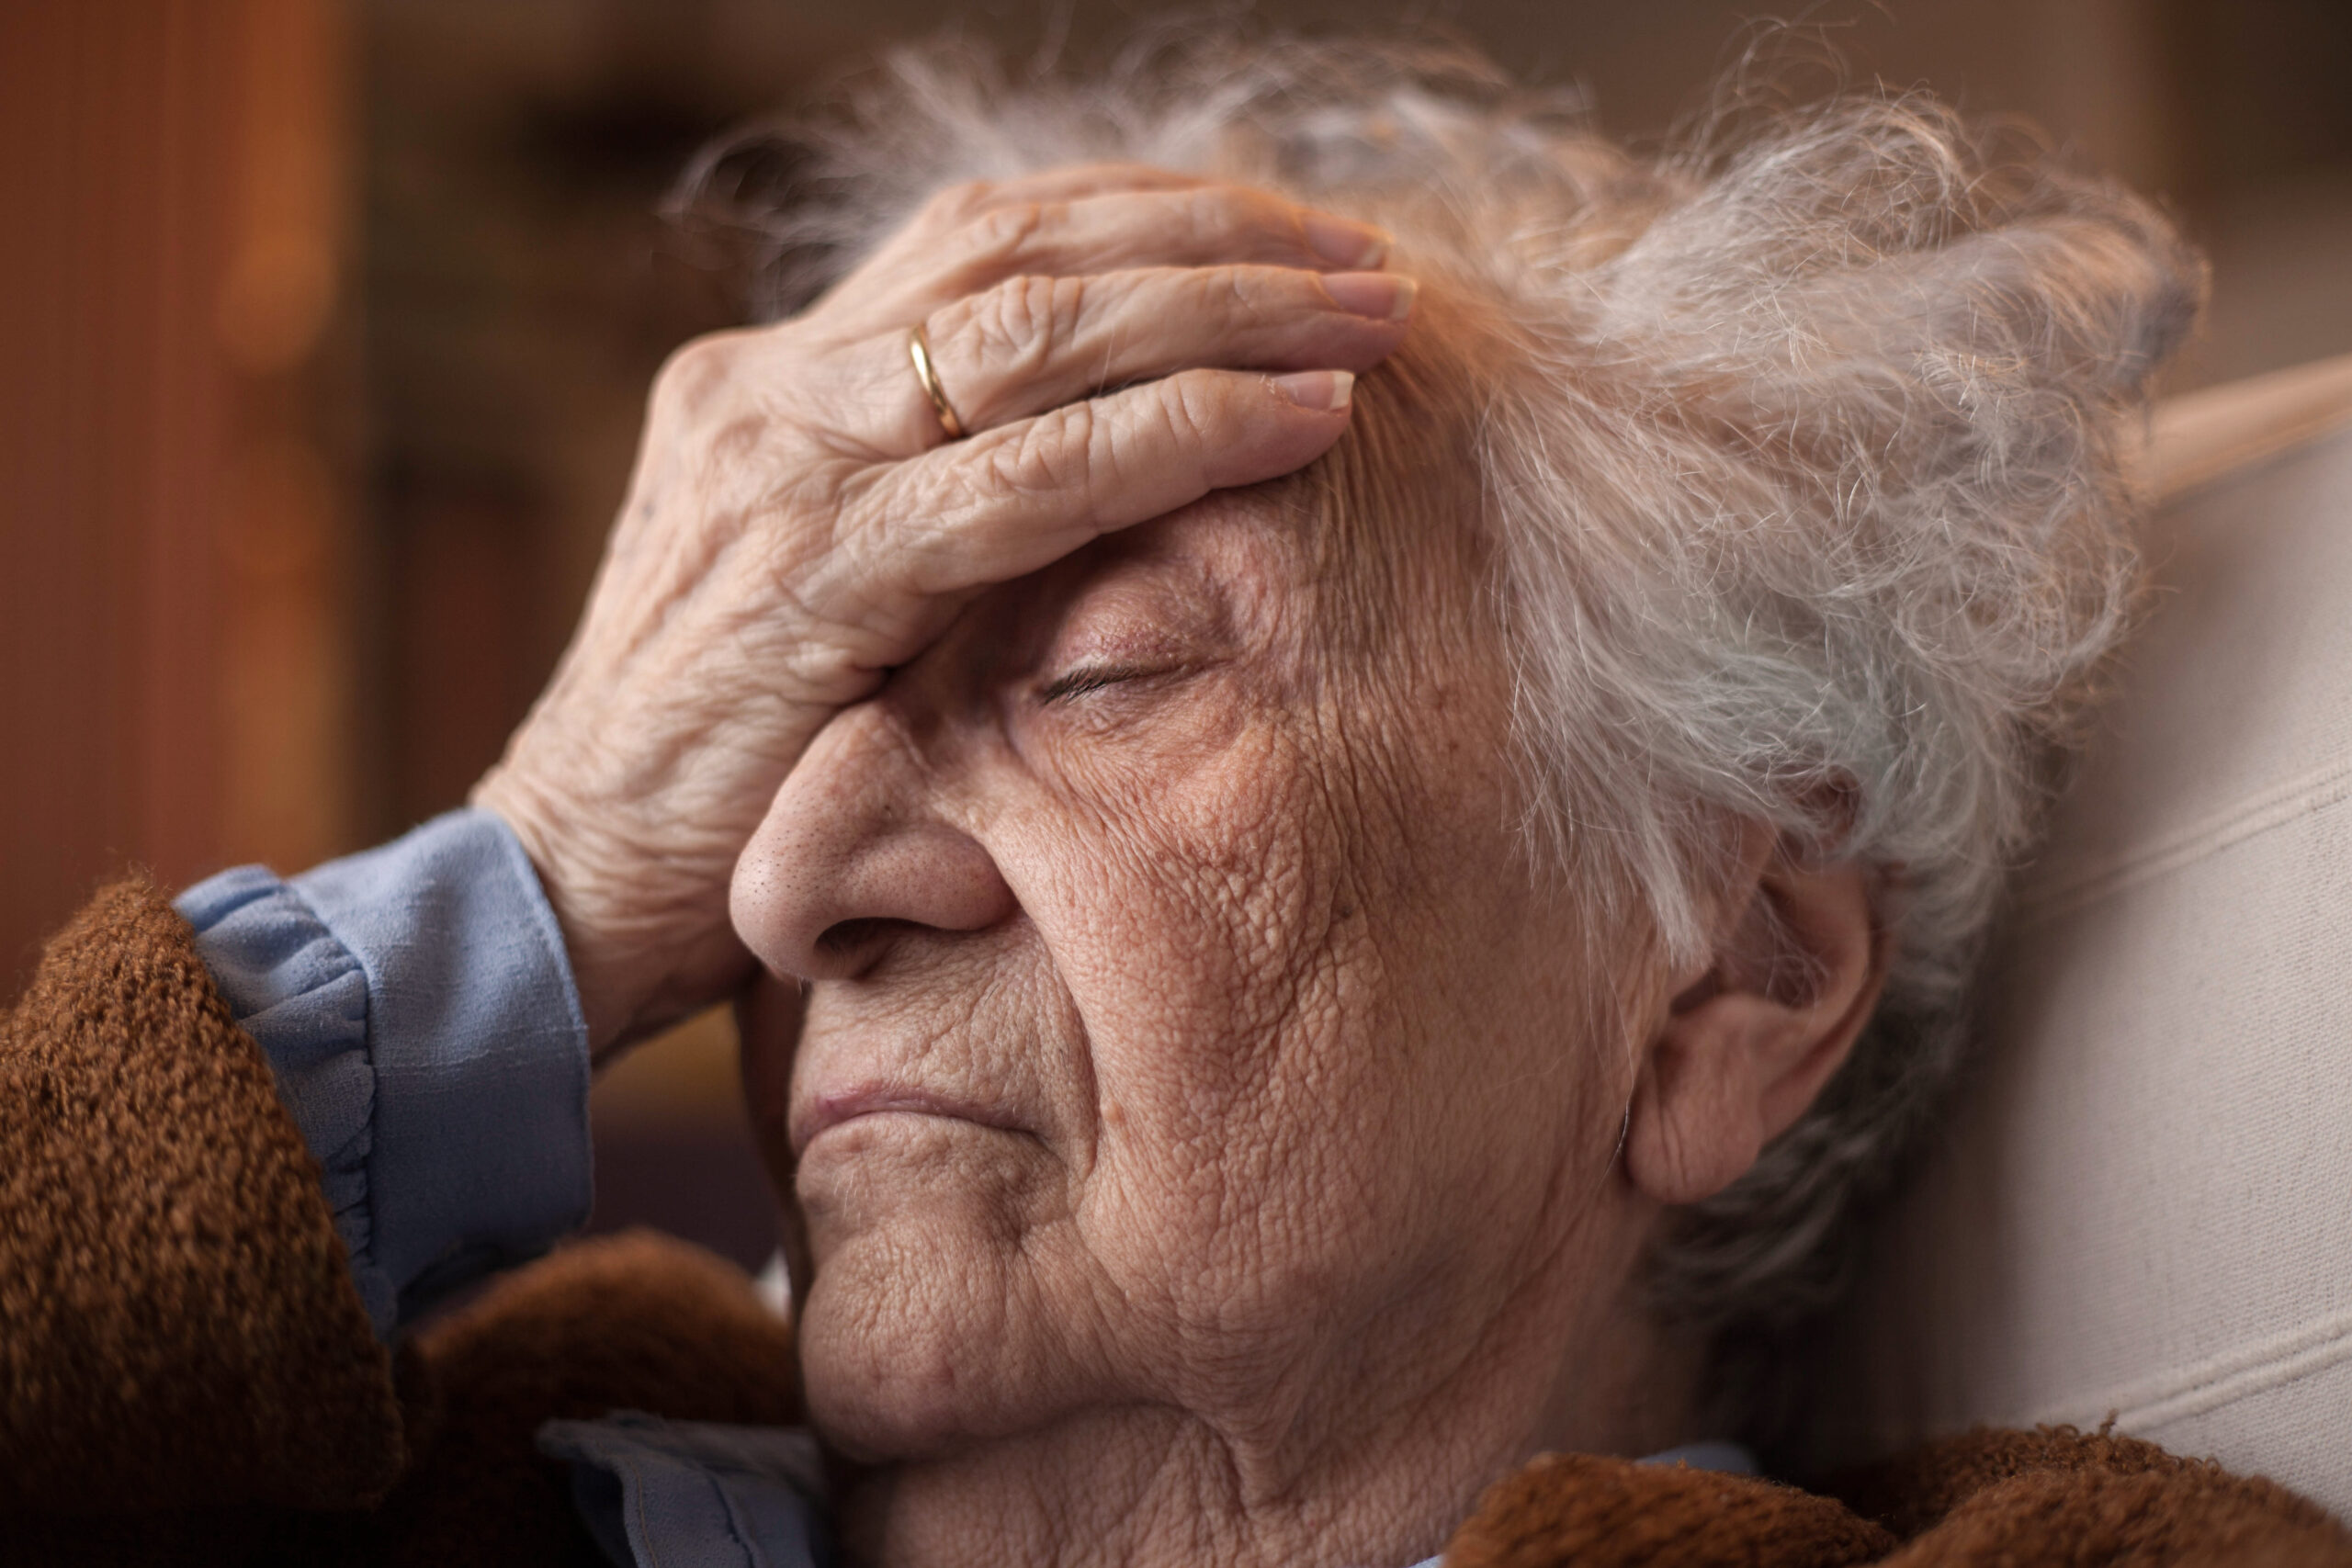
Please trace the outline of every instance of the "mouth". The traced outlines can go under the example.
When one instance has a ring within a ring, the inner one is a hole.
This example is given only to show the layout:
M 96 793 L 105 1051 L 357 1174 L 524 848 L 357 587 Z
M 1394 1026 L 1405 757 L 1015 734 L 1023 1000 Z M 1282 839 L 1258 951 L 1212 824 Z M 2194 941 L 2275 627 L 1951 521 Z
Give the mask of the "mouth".
M 967 1122 L 996 1130 L 1019 1131 L 1021 1125 L 1001 1111 L 917 1087 L 874 1082 L 834 1092 L 820 1092 L 793 1120 L 788 1139 L 796 1158 L 806 1152 L 810 1144 L 826 1131 L 865 1117 L 886 1114 L 911 1114 Z

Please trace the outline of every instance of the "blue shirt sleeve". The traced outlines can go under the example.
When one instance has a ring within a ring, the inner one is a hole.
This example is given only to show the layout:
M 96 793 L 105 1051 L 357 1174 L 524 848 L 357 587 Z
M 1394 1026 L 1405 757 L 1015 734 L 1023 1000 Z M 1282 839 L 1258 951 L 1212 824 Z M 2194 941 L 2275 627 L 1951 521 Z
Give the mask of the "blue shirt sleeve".
M 439 818 L 393 843 L 282 880 L 258 866 L 228 871 L 189 889 L 176 902 L 235 1017 L 264 1049 L 282 1096 L 322 1169 L 324 1191 L 371 1318 L 386 1337 L 437 1296 L 491 1270 L 532 1258 L 585 1221 L 591 1199 L 587 1037 L 560 930 L 519 842 L 495 814 L 468 810 Z
M 673 1421 L 625 1410 L 598 1421 L 549 1421 L 537 1429 L 538 1451 L 571 1464 L 575 1511 L 612 1563 L 635 1568 L 831 1568 L 837 1559 L 823 1516 L 824 1462 L 812 1434 L 802 1428 L 767 1428 Z

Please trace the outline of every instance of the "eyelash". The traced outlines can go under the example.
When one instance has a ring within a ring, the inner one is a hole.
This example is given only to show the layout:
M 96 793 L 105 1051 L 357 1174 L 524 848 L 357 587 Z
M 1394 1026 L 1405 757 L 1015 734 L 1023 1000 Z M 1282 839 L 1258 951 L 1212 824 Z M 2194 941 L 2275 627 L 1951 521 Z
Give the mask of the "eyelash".
M 1038 690 L 1037 699 L 1043 705 L 1069 701 L 1108 687 L 1159 672 L 1150 668 L 1133 665 L 1107 664 L 1079 667 L 1059 676 Z

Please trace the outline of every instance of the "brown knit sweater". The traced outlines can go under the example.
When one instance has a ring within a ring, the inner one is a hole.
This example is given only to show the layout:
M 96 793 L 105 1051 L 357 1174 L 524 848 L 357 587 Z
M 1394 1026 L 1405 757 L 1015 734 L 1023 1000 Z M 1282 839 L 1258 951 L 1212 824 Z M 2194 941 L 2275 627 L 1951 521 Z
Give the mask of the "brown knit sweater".
M 600 1559 L 571 1512 L 563 1475 L 531 1446 L 540 1422 L 633 1407 L 686 1420 L 779 1425 L 798 1414 L 789 1331 L 757 1303 L 739 1270 L 682 1244 L 642 1234 L 574 1246 L 519 1273 L 390 1356 L 373 1337 L 305 1147 L 256 1045 L 233 1024 L 181 920 L 153 889 L 133 881 L 106 891 L 52 942 L 28 991 L 0 1025 L 0 1562 L 594 1563 Z M 1979 1433 L 1937 1445 L 1822 1496 L 1748 1478 L 1585 1456 L 1546 1456 L 1490 1490 L 1446 1552 L 1451 1568 L 1614 1564 L 2352 1563 L 2352 1535 L 2286 1490 L 2126 1438 L 2045 1430 Z

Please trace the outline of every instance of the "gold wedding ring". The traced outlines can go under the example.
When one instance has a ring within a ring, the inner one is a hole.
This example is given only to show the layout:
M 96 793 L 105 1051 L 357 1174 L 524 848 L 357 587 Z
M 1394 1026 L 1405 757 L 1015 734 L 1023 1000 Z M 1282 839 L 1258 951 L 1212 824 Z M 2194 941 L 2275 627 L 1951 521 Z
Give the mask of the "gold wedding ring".
M 923 326 L 919 323 L 910 330 L 908 341 L 910 355 L 916 373 L 948 439 L 962 439 L 967 433 L 941 383 L 933 360 Z

